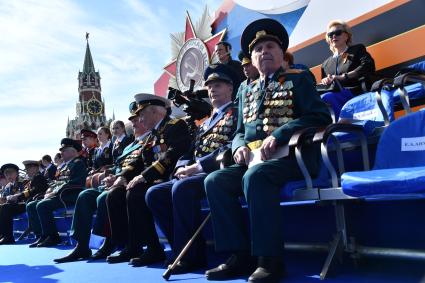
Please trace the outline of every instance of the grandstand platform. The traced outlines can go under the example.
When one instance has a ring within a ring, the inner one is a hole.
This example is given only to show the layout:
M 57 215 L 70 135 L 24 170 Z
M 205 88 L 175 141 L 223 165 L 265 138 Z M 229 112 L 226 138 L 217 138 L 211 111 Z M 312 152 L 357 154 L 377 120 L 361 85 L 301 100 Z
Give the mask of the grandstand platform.
M 100 282 L 104 283 L 113 282 L 167 282 L 161 277 L 165 269 L 161 266 L 154 266 L 135 268 L 124 263 L 112 265 L 102 261 L 88 263 L 84 261 L 62 264 L 55 264 L 51 259 L 63 256 L 72 247 L 66 246 L 55 248 L 49 248 L 29 249 L 26 242 L 12 246 L 0 246 L 0 282 L 29 282 L 34 283 L 73 282 Z M 374 259 L 362 262 L 357 266 L 347 263 L 339 267 L 338 272 L 327 278 L 326 282 L 407 282 L 425 282 L 424 273 L 425 267 L 423 263 L 408 261 Z M 286 256 L 288 277 L 281 282 L 295 283 L 308 282 L 321 282 L 319 272 L 326 253 L 320 253 L 288 252 Z M 181 275 L 172 275 L 169 282 L 214 282 L 205 280 L 203 269 L 198 272 Z M 209 254 L 210 267 L 220 263 L 222 258 L 211 252 Z M 225 282 L 246 282 L 246 277 Z

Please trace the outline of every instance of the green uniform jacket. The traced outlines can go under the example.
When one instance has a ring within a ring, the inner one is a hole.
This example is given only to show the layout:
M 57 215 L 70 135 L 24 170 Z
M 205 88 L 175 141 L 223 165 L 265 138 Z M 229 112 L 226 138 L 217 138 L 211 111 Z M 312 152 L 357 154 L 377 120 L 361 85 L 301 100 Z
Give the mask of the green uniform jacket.
M 301 70 L 291 70 L 285 73 L 281 68 L 273 75 L 266 89 L 262 89 L 259 78 L 243 89 L 239 88 L 239 103 L 238 126 L 235 137 L 232 143 L 232 151 L 234 155 L 237 148 L 244 146 L 253 141 L 265 139 L 267 136 L 272 135 L 276 138 L 278 145 L 284 145 L 288 143 L 292 135 L 297 131 L 304 128 L 316 126 L 323 126 L 331 123 L 331 118 L 328 110 L 325 104 L 315 90 L 313 82 L 308 74 Z
M 53 192 L 59 194 L 63 191 L 67 189 L 83 189 L 85 185 L 87 174 L 87 168 L 85 163 L 81 157 L 77 157 L 72 159 L 69 163 L 61 168 L 57 179 L 52 186 L 53 186 Z

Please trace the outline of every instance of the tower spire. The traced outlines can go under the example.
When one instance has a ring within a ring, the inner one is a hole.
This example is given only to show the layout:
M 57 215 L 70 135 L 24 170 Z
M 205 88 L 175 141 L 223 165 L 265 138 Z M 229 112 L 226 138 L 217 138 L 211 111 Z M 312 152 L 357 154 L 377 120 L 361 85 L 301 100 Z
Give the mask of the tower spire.
M 88 41 L 89 35 L 88 31 L 87 33 L 86 31 L 86 41 L 87 41 L 86 45 L 86 49 L 84 62 L 83 69 L 83 73 L 88 74 L 93 72 L 94 74 L 95 70 L 94 65 L 90 49 Z

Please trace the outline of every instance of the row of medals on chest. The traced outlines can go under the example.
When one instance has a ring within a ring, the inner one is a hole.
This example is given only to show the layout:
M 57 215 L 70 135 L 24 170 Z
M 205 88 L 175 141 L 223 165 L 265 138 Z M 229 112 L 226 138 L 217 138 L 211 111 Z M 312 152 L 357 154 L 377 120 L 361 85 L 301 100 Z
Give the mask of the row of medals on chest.
M 246 94 L 245 105 L 243 112 L 243 124 L 252 122 L 258 119 L 262 119 L 263 126 L 257 124 L 257 130 L 262 130 L 266 132 L 272 131 L 279 126 L 292 120 L 293 111 L 292 90 L 285 90 L 272 93 L 270 91 L 266 91 L 263 104 L 264 106 L 264 111 L 258 114 L 258 105 L 262 91 L 253 93 L 249 92 Z
M 201 150 L 204 152 L 211 152 L 220 147 L 230 139 L 229 135 L 232 131 L 232 127 L 234 126 L 234 122 L 231 115 L 226 115 L 225 119 L 220 120 L 213 128 L 211 133 L 205 136 L 202 140 Z

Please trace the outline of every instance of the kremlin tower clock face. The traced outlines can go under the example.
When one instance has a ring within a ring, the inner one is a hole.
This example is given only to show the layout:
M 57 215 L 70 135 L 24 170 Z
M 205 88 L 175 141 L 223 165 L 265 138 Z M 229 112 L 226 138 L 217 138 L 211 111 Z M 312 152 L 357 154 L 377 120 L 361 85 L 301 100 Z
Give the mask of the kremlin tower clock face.
M 94 115 L 98 115 L 102 113 L 102 107 L 103 109 L 101 102 L 95 99 L 90 99 L 87 103 L 87 110 L 90 114 Z

